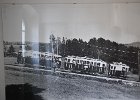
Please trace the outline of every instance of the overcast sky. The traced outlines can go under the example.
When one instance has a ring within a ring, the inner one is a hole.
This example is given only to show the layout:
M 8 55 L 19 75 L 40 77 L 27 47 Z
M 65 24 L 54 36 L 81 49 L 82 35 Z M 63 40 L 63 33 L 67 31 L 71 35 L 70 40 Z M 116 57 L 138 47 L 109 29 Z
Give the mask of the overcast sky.
M 4 40 L 9 41 L 22 41 L 21 28 L 22 23 L 21 25 L 22 20 L 24 21 L 26 30 L 25 40 L 40 42 L 49 42 L 49 35 L 52 34 L 59 37 L 76 38 L 81 38 L 86 41 L 87 41 L 91 38 L 95 37 L 97 38 L 102 37 L 109 40 L 114 41 L 121 43 L 129 43 L 133 42 L 140 41 L 140 3 L 136 4 L 134 3 L 130 3 L 128 4 L 53 4 L 31 5 L 20 5 L 6 6 L 3 10 L 4 33 Z

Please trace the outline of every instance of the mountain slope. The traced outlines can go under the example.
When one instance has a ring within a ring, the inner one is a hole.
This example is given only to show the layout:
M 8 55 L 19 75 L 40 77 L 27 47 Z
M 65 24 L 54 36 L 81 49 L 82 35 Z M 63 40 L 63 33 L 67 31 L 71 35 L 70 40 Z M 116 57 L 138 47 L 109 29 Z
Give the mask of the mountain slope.
M 134 43 L 126 44 L 126 46 L 131 46 L 140 48 L 140 42 L 132 42 Z

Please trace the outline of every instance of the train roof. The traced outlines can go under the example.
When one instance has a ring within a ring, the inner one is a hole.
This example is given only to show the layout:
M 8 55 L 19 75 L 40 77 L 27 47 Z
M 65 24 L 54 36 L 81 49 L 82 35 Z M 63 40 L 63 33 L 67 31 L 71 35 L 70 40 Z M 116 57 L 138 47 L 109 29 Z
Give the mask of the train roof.
M 113 62 L 113 63 L 109 65 L 114 66 L 120 67 L 131 68 L 125 64 L 124 64 L 121 62 Z

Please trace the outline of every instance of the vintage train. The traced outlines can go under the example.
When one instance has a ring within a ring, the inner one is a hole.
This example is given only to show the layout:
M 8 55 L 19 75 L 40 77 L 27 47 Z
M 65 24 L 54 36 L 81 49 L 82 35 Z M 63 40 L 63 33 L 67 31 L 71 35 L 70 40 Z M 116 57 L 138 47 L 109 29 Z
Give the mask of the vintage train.
M 67 70 L 72 72 L 88 74 L 96 74 L 94 75 L 100 74 L 105 75 L 111 77 L 127 77 L 127 75 L 129 71 L 129 66 L 126 66 L 128 65 L 121 63 L 123 62 L 118 62 L 108 63 L 100 59 L 97 59 L 85 57 L 72 56 L 62 57 L 62 56 L 47 52 L 41 52 L 29 50 L 30 51 L 25 51 L 25 52 L 20 51 L 18 52 L 18 56 L 20 56 L 20 58 L 25 59 L 27 58 L 25 57 L 29 57 L 33 59 L 39 59 L 39 61 L 45 60 L 46 61 L 50 61 L 50 63 L 54 63 L 54 62 L 58 63 L 58 68 L 61 68 L 63 64 L 64 71 L 65 70 Z M 47 67 L 50 66 L 50 67 L 54 64 L 46 65 L 46 63 L 40 65 Z M 26 61 L 22 61 L 23 64 Z M 17 60 L 19 59 L 18 57 Z M 23 54 L 24 53 L 24 56 Z
M 73 56 L 69 56 L 65 58 L 65 69 L 67 70 L 71 70 L 75 72 L 85 73 L 90 74 L 102 74 L 112 77 L 127 77 L 127 75 L 129 71 L 129 66 L 126 66 L 128 65 L 121 63 L 123 62 L 118 62 L 108 63 L 104 61 L 100 60 L 102 59 L 97 59 L 85 57 L 77 57 Z

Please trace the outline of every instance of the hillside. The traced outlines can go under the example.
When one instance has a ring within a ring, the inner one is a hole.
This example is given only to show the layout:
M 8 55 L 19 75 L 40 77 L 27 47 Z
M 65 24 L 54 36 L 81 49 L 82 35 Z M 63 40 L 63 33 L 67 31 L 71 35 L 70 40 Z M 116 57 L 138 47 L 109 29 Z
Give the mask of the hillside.
M 134 43 L 127 44 L 125 45 L 129 47 L 130 46 L 136 47 L 140 48 L 140 42 L 132 42 Z

